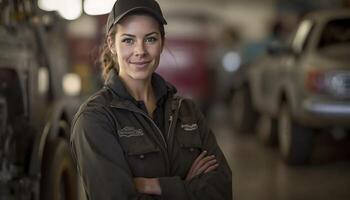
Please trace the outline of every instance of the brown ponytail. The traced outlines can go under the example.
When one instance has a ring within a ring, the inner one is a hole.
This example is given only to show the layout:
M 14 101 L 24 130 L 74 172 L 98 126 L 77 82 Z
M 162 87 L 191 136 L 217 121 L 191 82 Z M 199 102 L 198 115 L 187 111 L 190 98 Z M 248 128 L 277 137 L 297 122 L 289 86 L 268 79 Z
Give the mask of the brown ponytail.
M 115 36 L 114 38 L 116 31 L 114 27 L 106 36 L 100 50 L 100 58 L 99 60 L 101 64 L 102 70 L 102 75 L 103 79 L 106 79 L 108 74 L 113 68 L 117 70 L 118 72 L 118 65 L 116 60 L 116 56 L 112 53 L 108 45 L 107 39 L 109 34 L 109 36 L 111 36 L 113 44 L 115 41 Z

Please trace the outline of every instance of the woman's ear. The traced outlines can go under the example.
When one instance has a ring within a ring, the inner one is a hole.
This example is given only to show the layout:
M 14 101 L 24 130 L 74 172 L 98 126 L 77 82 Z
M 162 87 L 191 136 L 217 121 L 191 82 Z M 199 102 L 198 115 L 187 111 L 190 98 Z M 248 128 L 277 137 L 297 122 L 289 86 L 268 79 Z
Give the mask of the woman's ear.
M 116 54 L 116 49 L 115 51 L 113 40 L 110 35 L 108 35 L 107 40 L 107 42 L 109 49 L 112 53 L 112 54 Z

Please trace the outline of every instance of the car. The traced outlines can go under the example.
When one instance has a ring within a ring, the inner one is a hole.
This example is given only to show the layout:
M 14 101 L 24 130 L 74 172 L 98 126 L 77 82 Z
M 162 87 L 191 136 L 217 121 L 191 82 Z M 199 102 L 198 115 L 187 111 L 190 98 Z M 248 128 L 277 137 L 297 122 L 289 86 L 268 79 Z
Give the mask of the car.
M 253 107 L 258 113 L 259 117 L 257 124 L 258 136 L 266 143 L 277 143 L 283 158 L 285 162 L 292 165 L 303 164 L 309 160 L 314 140 L 320 130 L 328 131 L 338 138 L 346 137 L 350 126 L 350 17 L 350 10 L 329 10 L 327 11 L 315 11 L 302 18 L 288 44 L 284 45 L 276 43 L 269 48 L 269 53 L 258 60 L 249 68 L 247 83 Z
M 32 1 L 23 0 L 11 1 L 0 1 L 0 199 L 13 200 L 49 200 L 55 200 L 62 199 L 73 200 L 77 199 L 78 189 L 76 170 L 69 148 L 70 122 L 80 103 L 80 99 L 76 96 L 79 92 L 79 79 L 76 75 L 69 73 L 69 65 L 66 54 L 66 48 L 62 29 L 64 25 L 58 16 L 53 13 L 42 13 Z

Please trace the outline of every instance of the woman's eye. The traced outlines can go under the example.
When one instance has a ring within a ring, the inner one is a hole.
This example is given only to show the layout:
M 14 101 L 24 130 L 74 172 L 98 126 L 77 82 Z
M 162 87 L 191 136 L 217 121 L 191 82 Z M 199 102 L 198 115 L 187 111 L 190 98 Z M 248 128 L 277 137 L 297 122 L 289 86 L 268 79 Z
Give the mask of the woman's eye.
M 156 39 L 158 38 L 152 37 L 148 37 L 150 38 L 146 38 L 146 42 L 149 43 L 153 43 L 158 40 Z
M 129 38 L 126 38 L 121 41 L 124 43 L 129 44 L 133 44 L 133 39 Z

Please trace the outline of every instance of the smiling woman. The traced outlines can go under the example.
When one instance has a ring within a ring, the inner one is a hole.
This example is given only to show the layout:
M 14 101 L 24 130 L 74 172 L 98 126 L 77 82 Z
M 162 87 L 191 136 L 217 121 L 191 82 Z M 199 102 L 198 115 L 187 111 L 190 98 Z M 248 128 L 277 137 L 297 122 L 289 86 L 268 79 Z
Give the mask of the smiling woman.
M 153 0 L 117 0 L 109 16 L 106 28 L 106 38 L 101 57 L 104 73 L 105 83 L 104 87 L 84 103 L 76 115 L 73 124 L 71 139 L 72 152 L 77 162 L 78 170 L 82 178 L 88 200 L 136 199 L 199 199 L 232 200 L 231 171 L 221 150 L 216 142 L 214 135 L 208 127 L 202 114 L 193 101 L 177 96 L 175 87 L 165 81 L 162 77 L 155 73 L 158 66 L 165 39 L 164 27 L 166 21 L 157 2 Z

